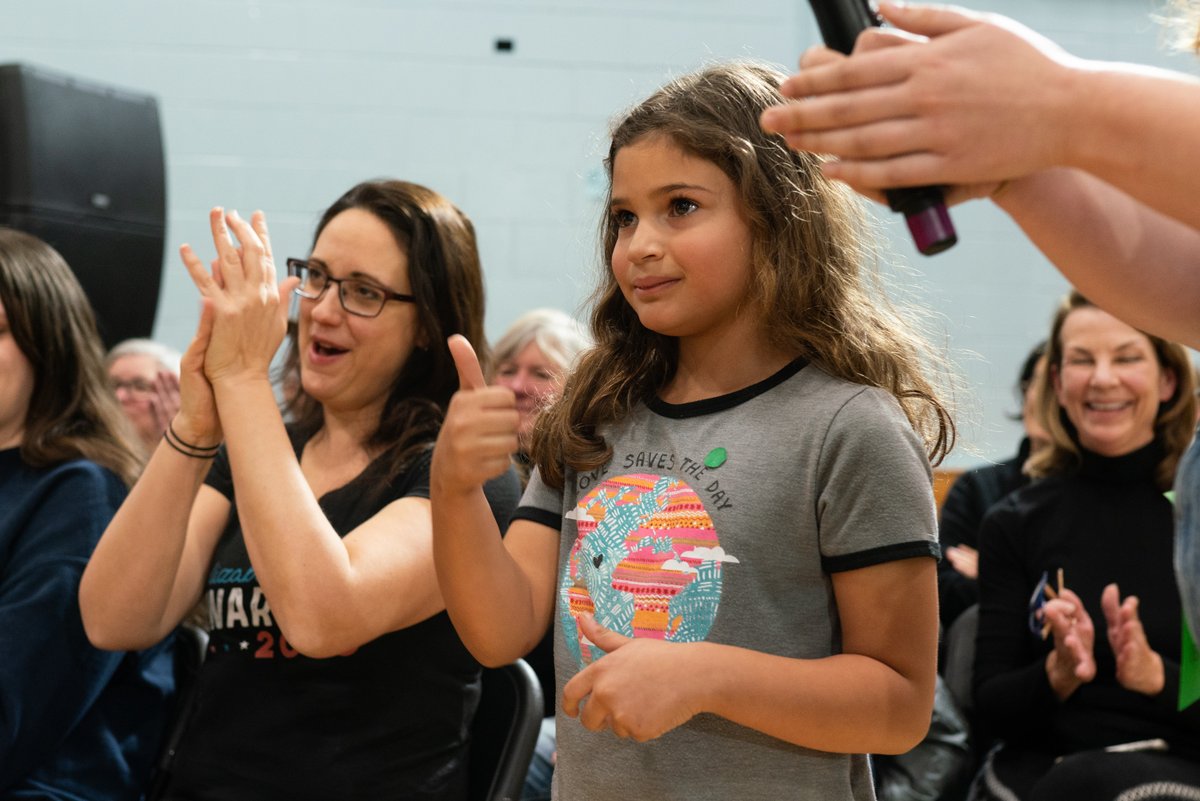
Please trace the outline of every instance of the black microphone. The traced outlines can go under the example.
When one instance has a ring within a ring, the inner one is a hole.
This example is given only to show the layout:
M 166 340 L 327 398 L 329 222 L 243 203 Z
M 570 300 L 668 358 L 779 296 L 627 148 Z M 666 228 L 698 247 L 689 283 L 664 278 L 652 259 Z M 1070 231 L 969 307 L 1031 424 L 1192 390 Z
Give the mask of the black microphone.
M 933 255 L 949 248 L 957 242 L 957 236 L 952 222 L 944 203 L 943 186 L 923 186 L 918 187 L 884 190 L 890 209 L 903 214 L 917 249 L 924 255 Z M 858 35 L 868 27 L 881 25 L 882 21 L 867 0 L 809 0 L 825 43 L 829 47 L 847 55 L 852 52 Z

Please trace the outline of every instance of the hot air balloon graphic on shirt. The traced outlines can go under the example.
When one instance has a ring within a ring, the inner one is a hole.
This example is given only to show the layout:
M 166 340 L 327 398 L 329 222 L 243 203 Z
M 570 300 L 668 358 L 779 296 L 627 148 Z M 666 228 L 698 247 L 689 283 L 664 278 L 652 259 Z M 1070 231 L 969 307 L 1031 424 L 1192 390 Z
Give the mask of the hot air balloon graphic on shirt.
M 582 635 L 576 618 L 588 612 L 604 627 L 625 635 L 681 642 L 703 641 L 715 620 L 722 592 L 722 564 L 739 562 L 722 550 L 713 523 L 696 492 L 680 478 L 647 474 L 632 474 L 606 479 L 581 499 L 567 517 L 576 521 L 577 535 L 559 585 L 561 622 L 567 646 L 582 668 L 604 653 Z

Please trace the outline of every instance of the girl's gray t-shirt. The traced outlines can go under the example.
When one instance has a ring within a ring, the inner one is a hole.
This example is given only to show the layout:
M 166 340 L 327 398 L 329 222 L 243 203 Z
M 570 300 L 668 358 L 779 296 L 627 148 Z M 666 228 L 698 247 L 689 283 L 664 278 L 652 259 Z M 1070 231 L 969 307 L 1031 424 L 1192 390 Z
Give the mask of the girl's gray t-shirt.
M 602 653 L 579 635 L 575 616 L 590 611 L 602 625 L 626 635 L 682 642 L 705 640 L 793 658 L 816 659 L 840 653 L 841 633 L 830 574 L 913 557 L 939 557 L 929 459 L 895 399 L 887 392 L 834 378 L 800 360 L 763 382 L 725 396 L 678 406 L 655 400 L 635 408 L 624 421 L 603 431 L 614 457 L 604 468 L 583 475 L 568 470 L 564 492 L 548 487 L 536 472 L 513 519 L 530 519 L 560 531 L 554 643 L 559 702 L 565 682 Z M 618 738 L 609 731 L 592 732 L 559 711 L 557 725 L 556 799 L 615 799 L 872 799 L 874 795 L 866 756 L 820 752 L 796 746 L 707 713 L 646 744 Z

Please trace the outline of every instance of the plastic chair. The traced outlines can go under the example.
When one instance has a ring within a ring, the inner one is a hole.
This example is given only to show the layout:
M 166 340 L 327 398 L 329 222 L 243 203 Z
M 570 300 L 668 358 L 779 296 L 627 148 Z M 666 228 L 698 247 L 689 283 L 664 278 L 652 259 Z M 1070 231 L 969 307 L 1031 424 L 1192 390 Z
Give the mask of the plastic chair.
M 974 604 L 961 613 L 951 624 L 945 636 L 945 661 L 943 669 L 946 684 L 959 708 L 969 719 L 973 712 L 973 674 L 976 632 L 978 628 L 979 604 Z
M 207 631 L 189 622 L 184 622 L 175 631 L 175 662 L 176 696 L 175 706 L 168 723 L 167 734 L 155 765 L 151 786 L 146 796 L 147 801 L 154 801 L 162 797 L 169 780 L 171 766 L 181 738 L 189 718 L 194 699 L 195 679 L 206 656 L 209 637 Z
M 470 732 L 471 736 L 468 769 L 469 784 L 468 801 L 518 801 L 531 760 L 538 735 L 543 712 L 542 692 L 536 674 L 524 660 L 519 659 L 512 663 L 498 668 L 485 668 L 481 675 L 482 691 L 480 702 Z
M 970 733 L 969 742 L 972 751 L 974 767 L 978 767 L 993 744 L 994 738 L 987 729 L 986 722 L 979 719 L 975 712 L 973 681 L 977 631 L 979 624 L 979 603 L 969 607 L 954 620 L 945 635 L 945 663 L 943 672 L 946 686 L 954 700 L 956 706 L 968 725 Z

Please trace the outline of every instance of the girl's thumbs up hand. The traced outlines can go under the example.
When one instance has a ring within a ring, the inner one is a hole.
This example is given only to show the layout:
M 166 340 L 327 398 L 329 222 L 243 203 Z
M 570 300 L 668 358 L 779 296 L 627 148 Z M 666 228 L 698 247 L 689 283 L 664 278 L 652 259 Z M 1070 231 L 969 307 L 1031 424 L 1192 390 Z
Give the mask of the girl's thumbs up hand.
M 463 336 L 455 334 L 446 341 L 458 370 L 460 389 L 451 399 L 434 451 L 430 478 L 444 492 L 464 494 L 480 486 L 486 481 L 502 474 L 511 465 L 511 458 L 518 448 L 517 436 L 519 420 L 514 393 L 505 387 L 487 386 L 476 354 L 470 342 Z

